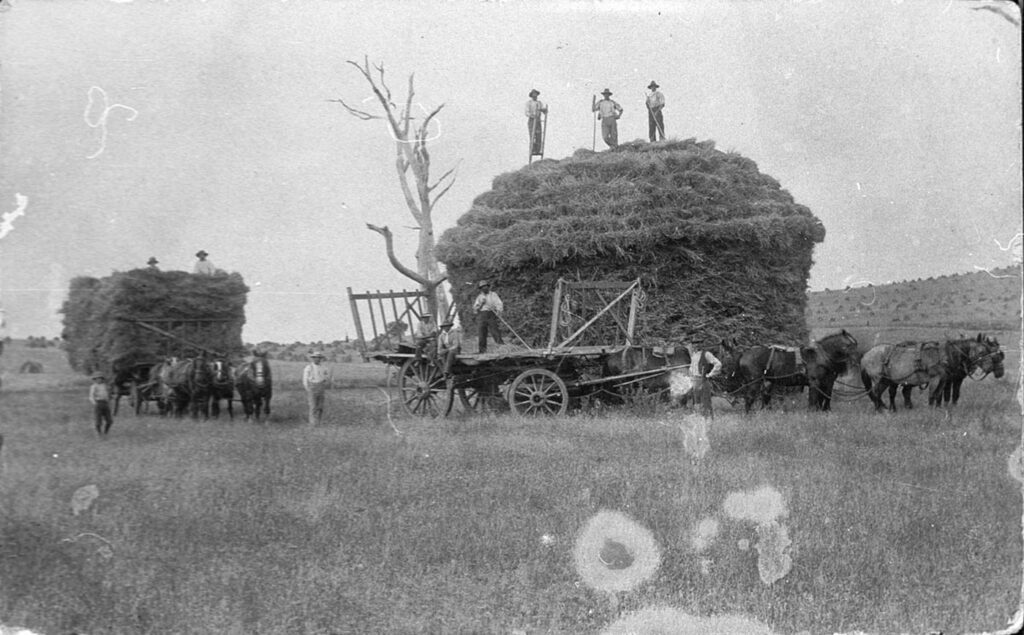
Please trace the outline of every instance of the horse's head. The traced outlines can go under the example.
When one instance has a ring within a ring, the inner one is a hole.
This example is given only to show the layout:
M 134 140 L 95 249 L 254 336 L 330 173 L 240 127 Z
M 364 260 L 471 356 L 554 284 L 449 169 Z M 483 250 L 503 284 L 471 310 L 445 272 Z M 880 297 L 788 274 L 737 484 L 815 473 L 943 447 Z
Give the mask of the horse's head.
M 996 378 L 1001 378 L 1005 371 L 1003 363 L 1005 355 L 1000 349 L 999 341 L 994 337 L 989 337 L 979 333 L 975 340 L 971 341 L 970 352 L 970 371 L 976 366 L 986 374 L 992 373 Z
M 211 384 L 213 380 L 213 375 L 210 364 L 203 359 L 199 358 L 189 360 L 190 367 L 188 370 L 188 376 L 190 381 L 199 386 L 207 386 Z
M 212 377 L 212 381 L 216 384 L 222 385 L 230 382 L 232 377 L 232 370 L 230 365 L 226 360 L 218 358 L 209 362 L 208 366 Z
M 845 365 L 859 365 L 861 357 L 858 342 L 854 336 L 844 329 L 839 332 L 831 334 L 817 341 L 817 347 L 824 352 L 829 362 L 840 367 L 839 372 L 845 372 Z

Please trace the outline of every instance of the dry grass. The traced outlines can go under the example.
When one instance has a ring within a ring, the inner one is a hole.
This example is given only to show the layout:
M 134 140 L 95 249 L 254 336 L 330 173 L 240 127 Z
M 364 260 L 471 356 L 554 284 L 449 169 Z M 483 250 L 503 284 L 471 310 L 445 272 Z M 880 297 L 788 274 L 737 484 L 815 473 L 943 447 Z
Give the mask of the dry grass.
M 0 495 L 0 620 L 49 633 L 286 632 L 595 632 L 648 607 L 669 606 L 692 616 L 741 615 L 780 632 L 902 632 L 994 630 L 1014 611 L 1020 586 L 1020 484 L 1007 475 L 1007 457 L 1020 440 L 1020 427 L 1010 384 L 990 380 L 970 387 L 952 421 L 929 409 L 875 416 L 866 402 L 842 403 L 828 416 L 773 411 L 748 418 L 721 412 L 709 428 L 710 451 L 695 462 L 685 452 L 676 415 L 633 416 L 626 412 L 529 421 L 510 416 L 400 421 L 403 436 L 391 434 L 378 401 L 330 392 L 327 427 L 302 427 L 302 394 L 282 388 L 269 425 L 123 417 L 104 441 L 93 437 L 82 392 L 0 392 L 4 444 Z M 572 562 L 576 536 L 599 509 L 621 511 L 650 533 L 662 554 L 653 578 L 615 596 L 586 588 Z M 768 484 L 783 497 L 790 569 L 768 586 L 759 574 L 757 521 L 733 518 L 730 494 L 757 491 Z M 92 483 L 100 493 L 87 512 L 72 513 L 74 491 Z M 693 545 L 693 529 L 708 518 L 718 524 L 699 552 Z

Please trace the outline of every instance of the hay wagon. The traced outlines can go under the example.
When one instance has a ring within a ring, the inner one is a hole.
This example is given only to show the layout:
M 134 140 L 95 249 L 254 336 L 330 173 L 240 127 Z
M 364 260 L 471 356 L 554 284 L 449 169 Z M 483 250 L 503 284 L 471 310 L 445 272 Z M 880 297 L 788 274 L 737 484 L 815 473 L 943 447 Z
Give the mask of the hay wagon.
M 562 415 L 587 398 L 596 397 L 608 402 L 621 402 L 636 392 L 644 382 L 682 367 L 668 364 L 656 369 L 609 373 L 610 361 L 634 348 L 634 331 L 643 296 L 638 280 L 631 282 L 571 282 L 559 279 L 555 289 L 549 341 L 547 346 L 492 353 L 468 353 L 458 355 L 451 366 L 451 378 L 444 378 L 442 363 L 431 355 L 417 355 L 415 345 L 400 343 L 394 351 L 370 354 L 366 357 L 396 367 L 402 406 L 408 413 L 419 416 L 445 416 L 451 413 L 457 400 L 468 411 L 506 408 L 523 415 Z M 604 306 L 587 318 L 588 297 L 599 299 Z M 596 338 L 604 339 L 604 343 L 583 343 Z
M 167 358 L 187 356 L 191 354 L 202 353 L 221 358 L 225 353 L 198 342 L 203 341 L 219 340 L 222 333 L 230 329 L 235 320 L 228 318 L 179 319 L 175 318 L 137 318 L 118 316 L 116 320 L 128 325 L 131 341 L 144 341 L 144 345 L 137 346 L 131 353 L 109 364 L 112 370 L 112 395 L 114 399 L 114 415 L 118 412 L 120 398 L 127 397 L 130 405 L 136 415 L 141 414 L 149 403 L 156 403 L 162 415 L 165 408 L 156 378 L 150 376 L 151 369 Z

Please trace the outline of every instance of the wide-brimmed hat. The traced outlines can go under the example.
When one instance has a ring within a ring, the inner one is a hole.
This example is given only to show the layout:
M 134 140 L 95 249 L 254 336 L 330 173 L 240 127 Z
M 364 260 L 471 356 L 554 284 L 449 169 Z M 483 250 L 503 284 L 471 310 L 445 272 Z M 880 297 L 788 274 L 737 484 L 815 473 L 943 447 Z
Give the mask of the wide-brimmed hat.
M 539 95 L 540 93 L 538 90 L 534 89 L 533 89 L 529 92 L 529 96 L 531 97 Z
M 201 250 L 196 253 L 196 257 L 204 257 L 210 255 L 205 250 Z
M 420 319 L 428 318 L 432 318 L 432 314 L 428 311 L 425 311 L 420 314 Z
M 148 261 L 147 260 L 147 264 L 152 265 L 158 264 L 160 262 L 154 257 L 150 257 Z
M 314 350 L 308 354 L 309 359 L 316 358 L 321 358 L 321 359 L 325 358 L 325 357 L 324 353 L 318 350 Z
M 613 94 L 607 87 L 601 94 L 607 96 L 609 96 Z
M 96 371 L 91 375 L 91 379 L 105 379 L 105 374 L 101 371 Z
M 454 326 L 454 322 L 451 319 L 443 321 L 440 325 L 440 327 L 447 327 Z
M 652 81 L 648 86 L 649 89 L 655 89 L 659 88 L 659 85 L 654 81 Z
M 487 280 L 480 280 L 478 283 L 478 287 L 481 288 L 486 286 L 490 286 L 490 282 Z

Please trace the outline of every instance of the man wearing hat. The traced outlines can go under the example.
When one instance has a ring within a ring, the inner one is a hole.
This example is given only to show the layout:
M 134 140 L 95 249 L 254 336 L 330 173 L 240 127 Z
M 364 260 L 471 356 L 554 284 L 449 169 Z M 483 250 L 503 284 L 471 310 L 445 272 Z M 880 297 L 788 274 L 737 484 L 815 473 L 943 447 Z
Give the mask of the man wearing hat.
M 213 264 L 206 259 L 209 254 L 205 250 L 201 250 L 196 253 L 198 260 L 195 264 L 194 269 L 194 274 L 209 275 L 214 275 L 216 270 Z
M 147 263 L 149 270 L 154 270 L 158 271 L 159 269 L 157 266 L 159 262 L 155 257 L 150 257 Z
M 602 137 L 606 144 L 611 148 L 617 147 L 617 120 L 622 115 L 623 109 L 618 103 L 610 99 L 612 92 L 606 88 L 602 93 L 604 99 L 598 101 L 594 95 L 592 99 L 592 111 L 597 112 L 602 126 Z
M 441 362 L 443 369 L 443 374 L 446 379 L 451 377 L 451 367 L 456 357 L 461 351 L 461 336 L 459 332 L 451 330 L 454 325 L 452 320 L 446 319 L 440 326 L 440 330 L 437 341 L 437 359 Z
M 479 294 L 474 302 L 473 309 L 477 315 L 478 331 L 478 353 L 486 353 L 488 332 L 492 336 L 496 344 L 500 345 L 504 343 L 498 328 L 498 317 L 503 311 L 503 304 L 497 293 L 492 291 L 489 281 L 481 280 L 478 284 Z
M 326 389 L 331 384 L 332 376 L 330 368 L 322 363 L 325 357 L 321 351 L 315 350 L 308 355 L 310 362 L 304 369 L 302 381 L 304 389 L 306 390 L 309 409 L 309 425 L 314 426 L 322 424 Z
M 433 316 L 430 312 L 424 311 L 420 316 L 420 322 L 417 326 L 415 335 L 416 355 L 416 359 L 420 359 L 425 351 L 433 352 L 433 345 L 437 335 L 437 329 L 433 320 Z
M 665 99 L 663 94 L 658 90 L 659 86 L 654 80 L 648 85 L 648 89 L 652 92 L 646 97 L 646 102 L 649 118 L 649 141 L 654 142 L 657 140 L 664 140 L 665 137 L 662 110 L 665 104 Z
M 694 381 L 693 391 L 695 404 L 699 403 L 702 415 L 706 417 L 713 417 L 712 402 L 711 403 L 712 389 L 711 378 L 720 376 L 722 367 L 722 362 L 708 350 L 716 344 L 714 338 L 706 338 L 700 346 L 693 344 L 687 344 L 691 359 L 690 366 L 690 374 Z
M 530 99 L 526 102 L 525 113 L 528 120 L 528 130 L 530 142 L 530 155 L 543 155 L 542 121 L 541 118 L 542 113 L 546 114 L 548 111 L 547 105 L 538 100 L 539 91 L 532 89 L 529 94 Z
M 105 381 L 105 376 L 103 372 L 98 371 L 91 374 L 92 381 L 89 392 L 89 400 L 93 407 L 97 434 L 102 436 L 108 434 L 109 430 L 112 425 L 112 417 L 109 405 L 110 393 L 109 389 Z

